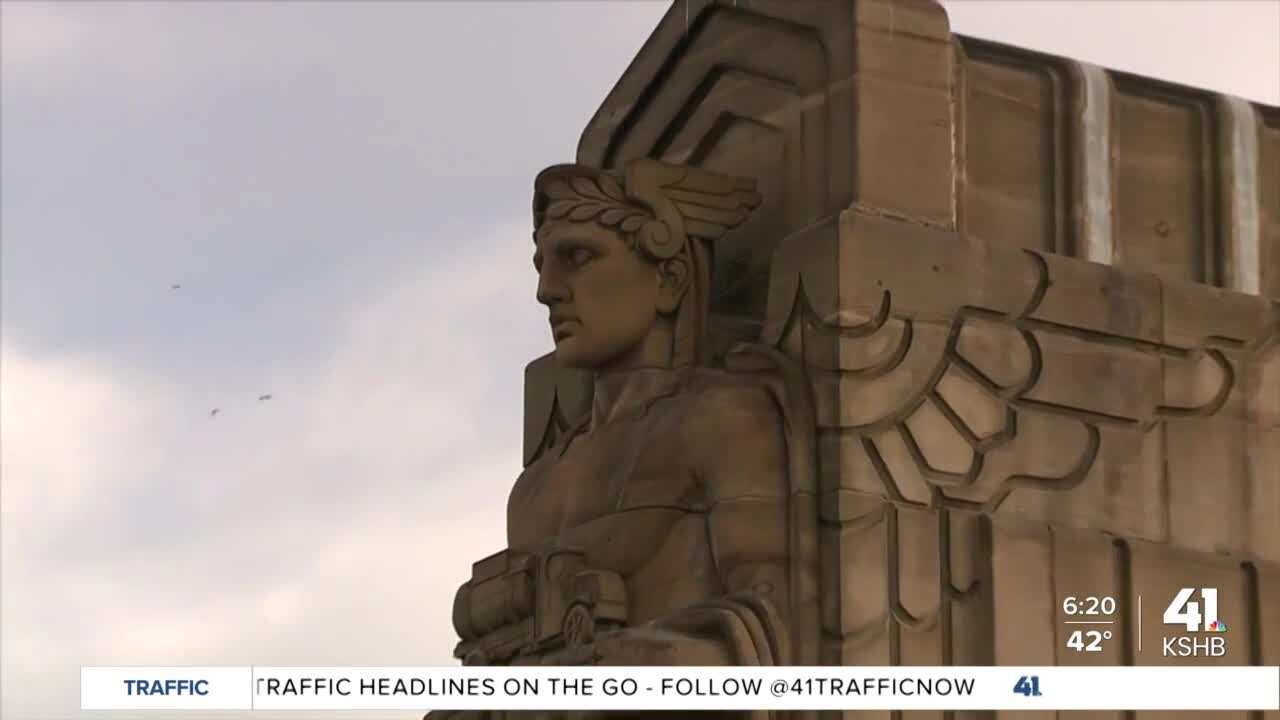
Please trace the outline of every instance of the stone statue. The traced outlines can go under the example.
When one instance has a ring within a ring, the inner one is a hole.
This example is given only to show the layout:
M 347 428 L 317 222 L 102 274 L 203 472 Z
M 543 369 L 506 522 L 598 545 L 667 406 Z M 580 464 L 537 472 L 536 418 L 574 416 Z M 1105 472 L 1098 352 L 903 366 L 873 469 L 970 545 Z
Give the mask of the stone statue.
M 706 314 L 714 242 L 740 224 L 760 201 L 754 182 L 642 158 L 630 163 L 621 177 L 576 164 L 550 167 L 535 180 L 534 216 L 538 301 L 548 307 L 557 363 L 594 374 L 591 412 L 524 470 L 511 492 L 506 512 L 509 549 L 475 564 L 473 578 L 457 592 L 453 621 L 462 641 L 455 652 L 467 664 L 740 665 L 792 664 L 789 617 L 798 583 L 792 568 L 791 501 L 794 460 L 788 446 L 805 438 L 790 427 L 789 401 L 769 363 L 786 361 L 762 348 L 754 363 L 749 349 L 734 355 L 739 371 L 713 367 Z

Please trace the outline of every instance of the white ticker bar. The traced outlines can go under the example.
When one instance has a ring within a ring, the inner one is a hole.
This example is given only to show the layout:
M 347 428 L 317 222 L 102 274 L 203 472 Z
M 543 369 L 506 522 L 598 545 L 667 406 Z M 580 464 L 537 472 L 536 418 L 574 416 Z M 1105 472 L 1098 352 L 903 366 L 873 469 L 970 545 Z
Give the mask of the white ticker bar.
M 338 711 L 413 710 L 845 710 L 1280 710 L 1280 667 L 823 667 L 442 667 L 108 667 L 82 668 L 82 709 L 174 710 L 185 709 Z

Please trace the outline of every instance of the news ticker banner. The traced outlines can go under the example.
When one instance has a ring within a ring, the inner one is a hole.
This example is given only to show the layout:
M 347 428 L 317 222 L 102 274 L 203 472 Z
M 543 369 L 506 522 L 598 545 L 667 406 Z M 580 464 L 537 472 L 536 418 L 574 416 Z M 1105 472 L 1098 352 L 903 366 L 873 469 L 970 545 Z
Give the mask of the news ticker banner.
M 1280 710 L 1280 667 L 824 667 L 101 667 L 82 667 L 82 709 L 90 710 L 386 710 L 814 710 Z

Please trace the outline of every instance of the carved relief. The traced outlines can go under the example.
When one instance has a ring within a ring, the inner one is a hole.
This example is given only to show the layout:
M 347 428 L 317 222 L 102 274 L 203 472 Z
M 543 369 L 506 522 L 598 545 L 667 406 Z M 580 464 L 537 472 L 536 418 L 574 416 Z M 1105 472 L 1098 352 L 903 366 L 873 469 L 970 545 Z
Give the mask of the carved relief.
M 1219 421 L 1238 439 L 1262 417 L 1242 415 L 1243 405 L 1258 397 L 1260 370 L 1277 365 L 1280 306 L 1267 301 L 1024 250 L 999 248 L 903 222 L 849 212 L 840 221 L 794 238 L 775 255 L 775 300 L 764 338 L 802 362 L 813 388 L 820 457 L 824 662 L 843 664 L 990 662 L 1060 662 L 1051 652 L 1062 641 L 1045 628 L 1046 657 L 1019 656 L 1013 648 L 1031 648 L 1030 635 L 1003 640 L 996 631 L 993 584 L 1026 583 L 1037 566 L 1054 573 L 1051 554 L 1033 562 L 1018 555 L 1052 539 L 1030 541 L 992 532 L 1010 503 L 1018 516 L 1060 527 L 1104 530 L 1156 542 L 1170 541 L 1164 480 L 1168 428 L 1185 423 L 1205 434 Z M 1126 553 L 1094 548 L 1086 562 L 1118 568 L 1110 593 L 1133 597 Z M 1132 497 L 1116 507 L 1139 516 L 1112 516 L 1092 497 Z M 1274 553 L 1274 548 L 1258 543 L 1239 545 L 1241 553 Z M 1275 481 L 1260 478 L 1259 492 L 1275 492 Z M 1045 596 L 1043 608 L 1051 613 L 1059 599 Z M 1280 394 L 1272 379 L 1261 397 Z M 1073 545 L 1053 551 L 1067 558 Z
M 621 396 L 579 349 L 563 348 L 529 366 L 525 475 L 557 478 L 576 502 L 540 504 L 539 494 L 517 489 L 509 509 L 512 545 L 501 564 L 477 566 L 472 595 L 521 585 L 548 551 L 586 559 L 516 600 L 495 601 L 496 621 L 463 602 L 459 654 L 478 662 L 605 662 L 638 646 L 606 640 L 639 624 L 660 640 L 643 662 L 1054 664 L 1071 661 L 1055 653 L 1055 582 L 1125 597 L 1162 590 L 1175 569 L 1201 563 L 1238 588 L 1235 605 L 1260 638 L 1238 662 L 1276 657 L 1276 613 L 1268 613 L 1280 561 L 1280 304 L 1175 278 L 1217 279 L 1219 218 L 1208 210 L 1172 232 L 1180 258 L 1157 274 L 1091 264 L 1042 249 L 1112 261 L 1114 248 L 1153 252 L 1155 219 L 1183 216 L 1140 182 L 1116 195 L 1109 156 L 1159 153 L 1216 152 L 1199 133 L 1178 131 L 1158 148 L 1112 148 L 1139 138 L 1104 110 L 1107 102 L 1124 103 L 1106 70 L 951 36 L 935 2 L 677 2 L 582 135 L 578 162 L 540 176 L 535 221 L 569 224 L 625 245 L 653 273 L 670 259 L 686 262 L 687 294 L 678 302 L 644 297 L 645 312 L 666 323 L 645 364 L 692 372 L 652 373 L 623 415 L 644 427 L 574 468 Z M 785 479 L 786 500 L 766 521 L 747 520 L 678 481 L 673 494 L 601 519 L 636 495 L 613 491 L 646 474 L 683 479 L 688 467 L 666 463 L 697 444 L 751 451 L 780 424 L 787 457 L 756 464 Z M 776 559 L 764 585 L 789 588 L 785 604 L 707 583 L 723 560 L 697 543 L 714 528 L 731 547 L 764 549 Z M 759 389 L 775 408 L 735 431 L 684 445 L 660 431 L 695 416 L 737 417 Z M 583 602 L 573 579 L 585 570 L 615 572 L 624 587 L 617 600 Z M 727 373 L 712 372 L 727 341 L 713 336 L 722 325 L 731 339 L 764 341 L 726 356 Z M 994 153 L 984 138 L 1013 136 L 1037 155 Z M 518 649 L 491 633 L 527 622 Z M 1109 661 L 1136 662 L 1130 637 L 1107 655 Z M 1035 115 L 1003 105 L 1010 93 L 1037 102 Z M 1208 197 L 1215 189 L 1206 174 L 1191 195 Z M 719 396 L 726 374 L 734 401 Z
M 1241 365 L 1251 362 L 1280 334 L 1280 315 L 1267 316 L 1267 302 L 1244 298 L 1244 326 L 1178 339 L 1191 342 L 1173 344 L 1143 327 L 1146 317 L 1120 318 L 1120 331 L 1105 329 L 1106 317 L 1072 326 L 1062 314 L 1069 301 L 1055 295 L 1063 291 L 1104 297 L 1119 312 L 1142 311 L 1139 294 L 1149 278 L 1026 250 L 983 249 L 980 260 L 1007 272 L 1005 287 L 984 304 L 986 288 L 969 286 L 970 298 L 937 291 L 938 286 L 963 287 L 974 279 L 954 255 L 965 243 L 953 235 L 903 235 L 882 219 L 860 218 L 843 225 L 836 254 L 855 264 L 862 258 L 881 258 L 876 267 L 862 267 L 856 283 L 824 293 L 842 302 L 815 309 L 805 271 L 777 281 L 792 297 L 771 327 L 770 341 L 801 356 L 814 384 L 820 434 L 840 444 L 845 467 L 873 467 L 885 496 L 899 503 L 993 512 L 1017 486 L 1068 491 L 1082 483 L 1096 465 L 1105 429 L 1116 428 L 1142 435 L 1170 419 L 1211 416 L 1222 409 L 1236 387 Z M 1017 444 L 1051 433 L 1054 446 L 1035 453 L 1022 451 Z M 1164 323 L 1180 323 L 1165 302 Z M 902 266 L 890 268 L 885 258 L 904 258 Z M 877 278 L 882 268 L 894 287 Z

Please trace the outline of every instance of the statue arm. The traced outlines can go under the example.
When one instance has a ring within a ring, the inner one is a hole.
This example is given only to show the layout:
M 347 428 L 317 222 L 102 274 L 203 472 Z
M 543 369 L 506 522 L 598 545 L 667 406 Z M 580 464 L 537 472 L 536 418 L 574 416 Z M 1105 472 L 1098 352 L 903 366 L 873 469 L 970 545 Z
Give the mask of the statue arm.
M 711 503 L 707 518 L 711 550 L 723 585 L 729 595 L 751 594 L 767 600 L 777 612 L 786 615 L 788 593 L 788 467 L 787 448 L 780 411 L 766 390 L 740 391 L 717 405 L 717 418 L 710 447 L 713 453 L 703 463 L 703 472 Z
M 769 391 L 756 387 L 737 391 L 715 403 L 714 440 L 709 449 L 721 448 L 704 462 L 705 479 L 712 501 L 707 520 L 711 551 L 726 594 L 721 603 L 742 619 L 742 626 L 751 632 L 748 644 L 724 637 L 735 648 L 733 664 L 786 664 L 789 651 L 787 624 L 790 594 L 788 541 L 789 494 L 787 445 L 781 412 Z

